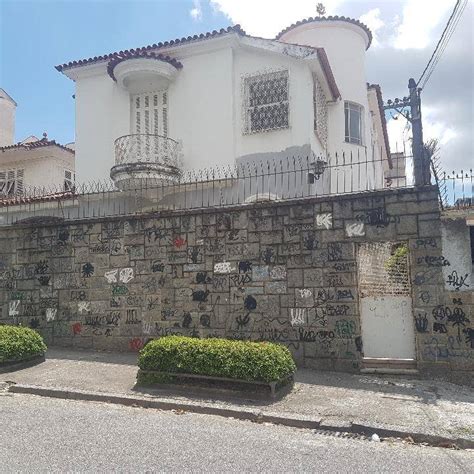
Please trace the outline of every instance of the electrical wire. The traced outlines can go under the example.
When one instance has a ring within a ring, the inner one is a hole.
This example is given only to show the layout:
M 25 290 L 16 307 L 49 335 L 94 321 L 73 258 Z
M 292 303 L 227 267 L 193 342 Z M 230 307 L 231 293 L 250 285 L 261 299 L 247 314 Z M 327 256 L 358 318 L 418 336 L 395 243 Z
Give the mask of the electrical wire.
M 422 88 L 426 85 L 448 44 L 450 39 L 456 28 L 467 4 L 467 0 L 457 0 L 457 1 L 438 42 L 430 58 L 417 83 L 417 88 L 422 81 L 421 88 Z

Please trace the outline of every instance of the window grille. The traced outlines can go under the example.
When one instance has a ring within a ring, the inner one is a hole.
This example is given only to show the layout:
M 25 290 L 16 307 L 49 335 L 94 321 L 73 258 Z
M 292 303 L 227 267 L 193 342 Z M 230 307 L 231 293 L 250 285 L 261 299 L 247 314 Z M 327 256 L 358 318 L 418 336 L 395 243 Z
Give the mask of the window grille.
M 327 146 L 328 132 L 327 122 L 328 122 L 327 100 L 323 90 L 316 76 L 313 76 L 313 87 L 314 125 L 314 129 L 317 134 L 322 145 L 325 147 Z
M 345 142 L 363 145 L 362 135 L 363 137 L 363 108 L 361 105 L 350 102 L 345 102 Z
M 276 71 L 244 78 L 244 110 L 245 114 L 244 121 L 244 133 L 256 133 L 266 131 L 281 129 L 289 127 L 289 76 L 288 71 Z
M 5 196 L 10 196 L 19 195 L 23 194 L 24 188 L 23 182 L 24 174 L 24 169 L 18 169 L 5 171 L 0 172 L 0 195 Z
M 410 295 L 409 269 L 408 256 L 408 252 L 399 252 L 406 244 L 399 242 L 375 242 L 373 243 L 363 243 L 359 245 L 358 261 L 359 283 L 359 288 L 363 296 L 407 295 Z

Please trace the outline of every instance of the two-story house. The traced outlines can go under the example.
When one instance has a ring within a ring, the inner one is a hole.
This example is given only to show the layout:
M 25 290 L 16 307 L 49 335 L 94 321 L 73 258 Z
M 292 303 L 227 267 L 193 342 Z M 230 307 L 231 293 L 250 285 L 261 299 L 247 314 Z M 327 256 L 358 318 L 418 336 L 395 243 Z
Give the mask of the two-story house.
M 385 119 L 381 105 L 380 88 L 366 84 L 365 56 L 373 38 L 369 29 L 359 21 L 343 17 L 320 17 L 301 21 L 285 29 L 272 40 L 249 36 L 238 26 L 67 63 L 55 67 L 76 83 L 76 149 L 78 178 L 82 181 L 110 176 L 119 184 L 134 170 L 136 176 L 168 178 L 181 169 L 191 169 L 293 156 L 314 156 L 333 165 L 336 155 L 348 162 L 372 162 L 371 172 L 365 171 L 364 183 L 384 174 L 385 169 L 391 165 Z

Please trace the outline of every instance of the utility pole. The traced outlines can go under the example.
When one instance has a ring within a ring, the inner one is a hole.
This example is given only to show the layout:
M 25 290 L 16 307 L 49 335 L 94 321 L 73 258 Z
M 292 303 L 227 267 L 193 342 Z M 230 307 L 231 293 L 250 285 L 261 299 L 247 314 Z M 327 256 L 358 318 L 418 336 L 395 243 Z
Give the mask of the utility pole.
M 402 99 L 388 100 L 386 105 L 382 108 L 385 110 L 395 110 L 412 124 L 412 146 L 414 173 L 414 182 L 415 186 L 427 185 L 431 183 L 430 166 L 429 159 L 426 155 L 423 141 L 423 137 L 420 94 L 421 90 L 418 88 L 414 79 L 410 78 L 408 84 L 409 96 Z M 403 113 L 403 109 L 409 107 L 409 113 Z

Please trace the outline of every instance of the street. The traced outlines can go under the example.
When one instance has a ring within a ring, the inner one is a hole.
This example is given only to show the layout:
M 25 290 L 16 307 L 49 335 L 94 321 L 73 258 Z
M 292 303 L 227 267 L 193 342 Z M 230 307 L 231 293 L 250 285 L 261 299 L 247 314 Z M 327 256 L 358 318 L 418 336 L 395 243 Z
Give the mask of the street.
M 214 416 L 160 411 L 96 403 L 45 398 L 29 395 L 0 393 L 0 472 L 131 471 L 262 471 L 281 472 L 285 471 L 352 472 L 472 472 L 473 452 L 383 442 L 379 443 L 354 439 L 344 439 L 318 434 L 312 431 L 265 424 L 259 424 Z

